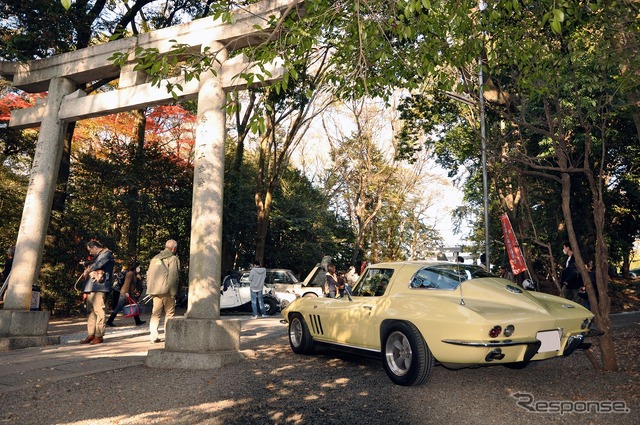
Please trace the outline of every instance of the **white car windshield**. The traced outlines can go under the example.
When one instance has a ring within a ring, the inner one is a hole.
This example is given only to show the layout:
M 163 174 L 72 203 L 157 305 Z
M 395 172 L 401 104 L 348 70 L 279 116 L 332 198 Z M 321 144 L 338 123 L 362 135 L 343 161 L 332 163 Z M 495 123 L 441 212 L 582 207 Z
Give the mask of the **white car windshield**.
M 483 268 L 479 266 L 458 264 L 453 263 L 451 264 L 441 264 L 425 267 L 416 272 L 412 278 L 410 284 L 410 288 L 418 288 L 441 289 L 452 290 L 457 288 L 461 282 L 472 279 L 488 277 L 496 277 Z

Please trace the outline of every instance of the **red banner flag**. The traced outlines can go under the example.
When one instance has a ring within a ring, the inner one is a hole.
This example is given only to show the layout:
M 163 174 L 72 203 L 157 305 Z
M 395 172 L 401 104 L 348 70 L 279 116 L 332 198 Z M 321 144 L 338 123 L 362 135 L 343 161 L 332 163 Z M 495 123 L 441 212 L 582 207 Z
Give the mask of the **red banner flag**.
M 504 238 L 507 251 L 512 271 L 514 275 L 521 273 L 527 269 L 526 264 L 513 230 L 507 214 L 505 213 L 500 217 Z

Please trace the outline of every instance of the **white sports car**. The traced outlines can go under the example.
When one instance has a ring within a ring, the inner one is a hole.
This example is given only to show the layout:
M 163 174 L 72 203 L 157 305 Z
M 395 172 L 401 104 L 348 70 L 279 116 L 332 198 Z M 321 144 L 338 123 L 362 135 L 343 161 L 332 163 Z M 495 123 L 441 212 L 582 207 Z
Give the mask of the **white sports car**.
M 288 323 L 290 347 L 297 354 L 311 354 L 316 343 L 381 356 L 386 373 L 393 382 L 400 385 L 417 385 L 427 381 L 436 362 L 449 368 L 502 364 L 517 368 L 526 366 L 529 362 L 568 355 L 583 344 L 585 338 L 602 334 L 591 328 L 593 315 L 582 306 L 566 299 L 538 292 L 527 291 L 507 280 L 494 276 L 478 266 L 447 262 L 420 261 L 375 264 L 369 267 L 354 286 L 352 296 L 335 299 L 323 297 L 299 297 L 283 310 L 284 321 Z

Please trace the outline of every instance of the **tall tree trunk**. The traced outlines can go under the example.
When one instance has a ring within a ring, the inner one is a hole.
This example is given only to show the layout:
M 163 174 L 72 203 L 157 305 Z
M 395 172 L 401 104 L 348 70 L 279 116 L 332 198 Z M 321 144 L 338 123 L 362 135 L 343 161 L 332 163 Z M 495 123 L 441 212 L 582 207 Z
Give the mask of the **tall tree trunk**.
M 52 210 L 62 215 L 64 211 L 65 204 L 68 193 L 67 194 L 68 181 L 70 174 L 70 165 L 72 141 L 73 136 L 76 123 L 74 122 L 68 124 L 67 131 L 65 135 L 62 156 L 56 184 L 52 207 Z
M 604 370 L 617 370 L 617 364 L 611 331 L 610 308 L 610 302 L 607 292 L 606 283 L 608 278 L 606 265 L 608 256 L 606 245 L 604 241 L 604 214 L 605 208 L 601 197 L 597 197 L 597 190 L 593 198 L 593 206 L 594 222 L 596 229 L 596 245 L 595 249 L 596 265 L 596 280 L 600 295 L 599 301 L 596 308 L 592 308 L 596 327 L 605 333 L 600 338 L 600 348 L 602 359 L 602 366 Z M 568 171 L 567 148 L 562 142 L 557 156 L 561 171 L 562 207 L 566 228 L 576 263 L 589 294 L 590 300 L 595 300 L 595 295 L 579 246 L 572 218 L 570 203 L 571 195 L 571 178 Z M 593 177 L 587 166 L 584 170 L 592 186 Z M 587 147 L 585 154 L 585 158 L 589 157 Z
M 356 240 L 355 240 L 351 258 L 351 264 L 355 265 L 359 254 L 362 248 L 364 240 L 365 230 L 362 218 L 358 215 L 356 215 L 357 225 L 357 231 Z M 355 209 L 358 211 L 358 208 Z
M 269 180 L 269 158 L 271 142 L 271 138 L 274 137 L 274 124 L 271 116 L 267 116 L 265 120 L 267 128 L 261 139 L 256 184 L 255 200 L 257 219 L 256 250 L 255 259 L 264 265 L 264 259 L 270 212 L 271 200 L 271 182 L 274 180 Z
M 257 221 L 256 253 L 256 259 L 264 265 L 266 243 L 266 239 L 268 231 L 270 215 L 270 208 L 272 200 L 271 191 L 267 190 L 263 199 L 261 193 L 256 193 Z
M 609 371 L 614 371 L 618 369 L 611 329 L 611 304 L 608 292 L 608 249 L 605 239 L 605 229 L 606 209 L 603 192 L 603 171 L 600 167 L 599 176 L 595 177 L 588 161 L 591 146 L 590 131 L 587 131 L 586 136 L 585 163 L 585 171 L 593 199 L 593 216 L 596 234 L 595 253 L 595 264 L 596 286 L 599 294 L 597 298 L 591 281 L 585 268 L 582 272 L 583 279 L 591 305 L 596 307 L 590 308 L 594 314 L 596 327 L 605 332 L 599 341 L 603 369 Z M 601 158 L 600 164 L 602 164 L 605 158 Z M 586 126 L 587 130 L 591 128 Z
M 127 252 L 131 258 L 137 257 L 140 222 L 140 213 L 139 209 L 140 203 L 140 187 L 136 184 L 129 187 L 127 191 L 129 220 L 129 226 L 127 234 Z M 144 148 L 146 124 L 146 109 L 139 109 L 132 112 L 135 116 L 136 136 L 136 143 L 132 153 L 133 155 L 131 159 L 132 170 L 136 172 L 142 172 L 144 165 Z
M 233 162 L 232 163 L 232 172 L 239 172 L 242 166 L 244 151 L 244 142 L 248 135 L 250 130 L 248 123 L 255 109 L 256 101 L 256 92 L 250 89 L 249 94 L 249 101 L 244 108 L 244 114 L 241 115 L 241 103 L 237 93 L 233 93 L 234 101 L 236 105 L 235 116 L 237 136 L 236 143 L 236 150 Z

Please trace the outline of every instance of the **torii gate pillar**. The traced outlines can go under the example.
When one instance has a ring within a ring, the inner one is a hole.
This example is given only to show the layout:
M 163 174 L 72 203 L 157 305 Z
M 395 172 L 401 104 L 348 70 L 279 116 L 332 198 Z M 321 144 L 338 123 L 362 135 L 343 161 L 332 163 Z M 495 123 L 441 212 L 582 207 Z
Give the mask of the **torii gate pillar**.
M 0 351 L 11 349 L 60 343 L 58 337 L 47 336 L 47 331 L 50 311 L 30 311 L 30 306 L 32 285 L 37 283 L 44 245 L 44 238 L 40 236 L 46 234 L 63 147 L 64 134 L 68 124 L 58 118 L 58 112 L 64 97 L 74 91 L 76 87 L 72 80 L 58 77 L 51 79 L 45 108 L 46 112 L 42 121 L 32 165 L 30 178 L 17 240 L 13 266 L 10 275 L 4 308 L 0 312 Z
M 189 306 L 185 316 L 168 319 L 165 325 L 165 348 L 149 350 L 145 365 L 150 367 L 196 369 L 212 369 L 241 360 L 246 354 L 240 351 L 240 321 L 219 321 L 220 286 L 222 233 L 225 141 L 226 134 L 225 107 L 226 96 L 220 76 L 209 73 L 201 76 L 198 101 L 192 211 L 189 280 Z M 222 45 L 214 45 L 213 49 L 219 52 L 215 58 L 223 63 L 227 56 Z

